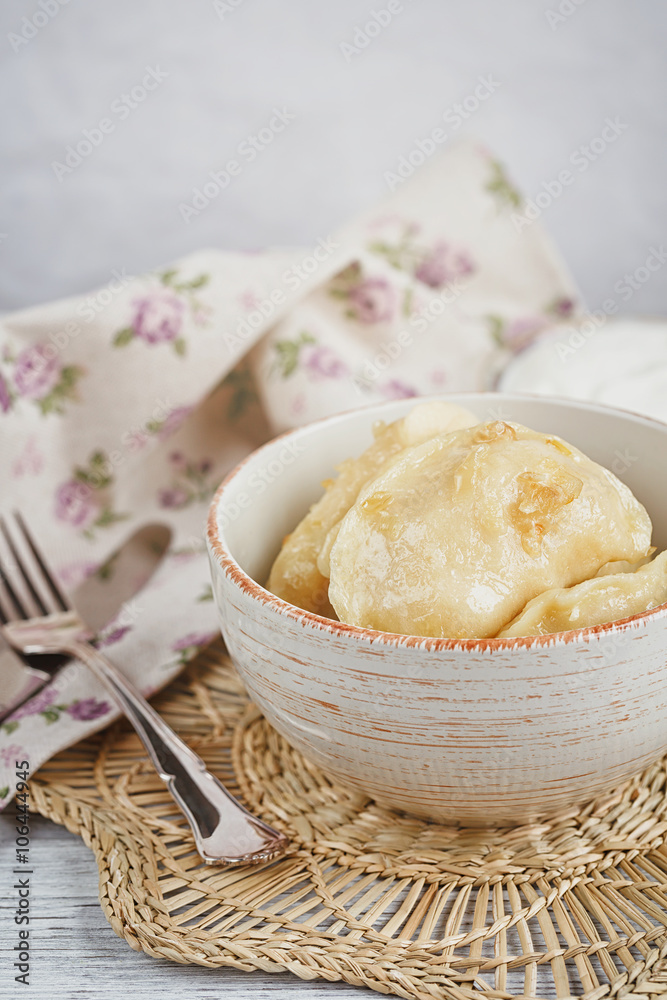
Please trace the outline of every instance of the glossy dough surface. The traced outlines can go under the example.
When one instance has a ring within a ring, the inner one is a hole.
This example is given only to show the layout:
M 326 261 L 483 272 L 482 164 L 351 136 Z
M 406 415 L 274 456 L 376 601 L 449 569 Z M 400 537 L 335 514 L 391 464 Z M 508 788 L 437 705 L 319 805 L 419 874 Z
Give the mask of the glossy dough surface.
M 279 597 L 303 609 L 334 619 L 336 614 L 328 600 L 328 549 L 323 548 L 329 538 L 329 548 L 333 539 L 330 535 L 356 500 L 360 490 L 406 448 L 420 443 L 434 436 L 477 424 L 477 418 L 463 407 L 444 401 L 417 404 L 407 416 L 389 425 L 380 424 L 374 429 L 375 441 L 360 457 L 341 462 L 337 479 L 325 483 L 325 493 L 285 541 L 273 565 L 266 588 Z
M 633 572 L 623 572 L 598 576 L 567 589 L 553 589 L 542 594 L 530 601 L 519 615 L 500 633 L 498 637 L 516 637 L 554 633 L 612 622 L 655 608 L 667 602 L 667 552 L 663 552 L 653 561 Z
M 595 575 L 605 563 L 620 560 L 636 562 L 648 553 L 651 536 L 651 519 L 631 491 L 612 474 L 557 437 L 541 434 L 516 424 L 498 421 L 442 434 L 400 451 L 372 478 L 368 477 L 333 530 L 329 557 L 321 568 L 330 570 L 329 600 L 341 621 L 387 632 L 439 637 L 479 638 L 496 636 L 534 597 L 550 589 L 570 587 Z

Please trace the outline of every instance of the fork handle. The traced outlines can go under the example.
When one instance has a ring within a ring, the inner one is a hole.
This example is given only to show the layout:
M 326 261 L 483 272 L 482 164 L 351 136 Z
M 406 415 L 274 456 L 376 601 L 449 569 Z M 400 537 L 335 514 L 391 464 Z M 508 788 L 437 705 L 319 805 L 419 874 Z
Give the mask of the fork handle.
M 73 639 L 65 650 L 85 663 L 106 686 L 137 732 L 157 771 L 190 824 L 199 854 L 205 862 L 211 864 L 234 865 L 263 863 L 283 853 L 288 845 L 285 836 L 267 825 L 247 811 L 215 776 L 208 771 L 202 759 L 184 743 L 117 668 L 90 643 Z

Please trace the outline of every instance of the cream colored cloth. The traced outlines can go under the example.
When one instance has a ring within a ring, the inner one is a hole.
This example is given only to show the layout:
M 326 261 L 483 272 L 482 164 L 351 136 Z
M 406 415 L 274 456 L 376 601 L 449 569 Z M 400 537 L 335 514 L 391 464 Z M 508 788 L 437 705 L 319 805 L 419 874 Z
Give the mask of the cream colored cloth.
M 147 696 L 169 682 L 196 651 L 218 632 L 202 533 L 208 502 L 223 473 L 271 434 L 334 412 L 388 398 L 485 388 L 510 355 L 578 309 L 576 289 L 539 226 L 520 222 L 520 198 L 488 151 L 468 140 L 436 156 L 372 210 L 310 249 L 246 254 L 209 251 L 195 253 L 153 274 L 136 278 L 117 271 L 104 289 L 5 317 L 0 336 L 0 458 L 4 509 L 20 508 L 67 591 L 99 568 L 134 529 L 153 520 L 169 524 L 175 533 L 171 551 L 147 586 L 102 633 L 102 647 Z M 54 753 L 106 725 L 118 715 L 105 691 L 81 665 L 70 664 L 42 691 L 0 726 L 0 808 L 14 795 L 15 761 L 29 760 L 32 773 Z

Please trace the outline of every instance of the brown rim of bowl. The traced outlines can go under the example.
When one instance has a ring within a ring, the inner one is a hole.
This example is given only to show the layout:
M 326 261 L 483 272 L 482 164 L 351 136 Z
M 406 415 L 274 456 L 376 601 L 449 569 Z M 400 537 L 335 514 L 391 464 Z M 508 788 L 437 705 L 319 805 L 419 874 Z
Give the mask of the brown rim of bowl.
M 427 651 L 454 650 L 487 651 L 540 647 L 569 643 L 609 634 L 621 634 L 648 620 L 656 620 L 667 616 L 667 602 L 653 609 L 607 623 L 554 633 L 521 637 L 462 639 L 429 637 L 393 633 L 351 625 L 324 617 L 297 607 L 273 594 L 250 577 L 223 546 L 219 538 L 217 516 L 219 499 L 227 486 L 255 455 L 291 435 L 365 409 L 373 409 L 385 404 L 372 403 L 365 407 L 358 407 L 325 417 L 282 433 L 252 451 L 227 474 L 218 487 L 211 502 L 207 519 L 207 540 L 221 567 L 240 590 L 277 612 L 301 624 L 308 623 L 324 631 L 394 647 L 422 648 Z M 526 393 L 470 392 L 450 394 L 459 397 L 472 397 L 501 395 L 534 401 L 554 402 L 590 410 L 625 414 L 658 427 L 667 433 L 667 424 L 645 415 L 604 405 L 560 397 Z M 419 399 L 425 401 L 444 397 L 436 395 Z

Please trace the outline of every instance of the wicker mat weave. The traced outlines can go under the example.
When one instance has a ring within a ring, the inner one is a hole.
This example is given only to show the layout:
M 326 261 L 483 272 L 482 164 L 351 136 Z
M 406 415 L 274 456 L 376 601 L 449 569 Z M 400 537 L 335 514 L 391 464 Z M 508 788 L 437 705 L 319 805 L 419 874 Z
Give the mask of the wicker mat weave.
M 611 795 L 579 812 L 542 825 L 479 831 L 439 827 L 379 808 L 371 801 L 335 785 L 284 742 L 252 707 L 220 644 L 208 649 L 155 702 L 157 709 L 255 813 L 291 834 L 293 853 L 267 867 L 226 870 L 203 865 L 194 850 L 189 830 L 146 760 L 135 733 L 122 722 L 64 752 L 45 765 L 30 783 L 32 808 L 79 835 L 94 852 L 100 868 L 100 902 L 113 929 L 135 949 L 182 963 L 292 972 L 305 979 L 341 980 L 405 998 L 540 997 L 650 997 L 667 993 L 667 761 L 660 762 Z

